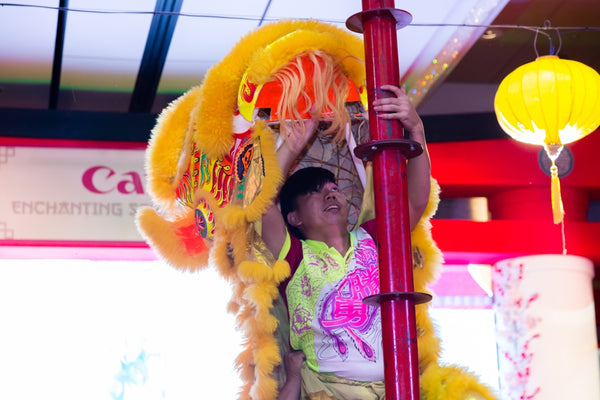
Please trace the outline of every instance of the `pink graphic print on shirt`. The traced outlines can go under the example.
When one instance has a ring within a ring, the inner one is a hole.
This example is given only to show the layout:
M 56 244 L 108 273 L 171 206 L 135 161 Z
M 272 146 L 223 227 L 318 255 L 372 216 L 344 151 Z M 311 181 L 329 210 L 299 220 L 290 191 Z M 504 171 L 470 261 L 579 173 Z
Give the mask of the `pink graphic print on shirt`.
M 318 294 L 319 288 L 323 285 L 323 276 L 340 274 L 342 267 L 337 263 L 335 259 L 328 254 L 322 254 L 318 258 L 312 251 L 306 258 L 307 270 L 312 271 L 318 270 L 320 272 L 316 275 L 308 273 L 307 275 L 301 276 L 299 284 L 299 294 L 307 299 L 311 299 L 315 293 Z M 311 328 L 311 322 L 313 313 L 306 307 L 306 303 L 310 304 L 310 300 L 303 302 L 298 302 L 290 317 L 290 329 L 294 332 L 299 335 Z M 298 288 L 298 283 L 289 285 L 289 288 L 295 287 Z
M 348 345 L 344 340 L 344 336 L 351 338 L 362 357 L 370 361 L 375 361 L 374 349 L 362 338 L 371 330 L 377 311 L 376 307 L 366 305 L 362 300 L 366 297 L 379 293 L 379 286 L 377 256 L 375 245 L 371 238 L 360 242 L 355 251 L 355 257 L 356 265 L 354 269 L 338 282 L 337 286 L 324 300 L 320 316 L 321 324 L 326 334 L 332 338 L 337 352 L 342 359 L 347 359 Z

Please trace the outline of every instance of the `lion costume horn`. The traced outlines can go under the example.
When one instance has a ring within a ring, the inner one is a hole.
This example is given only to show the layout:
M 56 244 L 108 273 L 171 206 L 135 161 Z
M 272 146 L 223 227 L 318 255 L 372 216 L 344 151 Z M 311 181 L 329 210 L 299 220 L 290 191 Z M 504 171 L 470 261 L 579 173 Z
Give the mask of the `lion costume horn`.
M 260 218 L 271 203 L 283 178 L 276 156 L 277 143 L 287 139 L 276 128 L 284 123 L 301 123 L 307 113 L 317 114 L 326 122 L 317 139 L 297 166 L 319 165 L 332 170 L 340 178 L 340 187 L 351 200 L 351 224 L 357 223 L 369 212 L 372 194 L 362 162 L 353 157 L 352 147 L 369 137 L 364 115 L 365 91 L 364 49 L 360 38 L 335 26 L 315 21 L 281 21 L 263 26 L 242 38 L 222 61 L 211 68 L 200 86 L 191 89 L 163 110 L 152 133 L 146 155 L 147 187 L 155 207 L 140 209 L 136 221 L 140 232 L 159 256 L 177 269 L 194 271 L 213 264 L 233 288 L 228 310 L 236 315 L 236 324 L 243 334 L 243 349 L 236 362 L 243 383 L 239 399 L 269 400 L 276 398 L 284 374 L 280 366 L 283 353 L 288 350 L 287 313 L 280 299 L 277 285 L 291 274 L 287 262 L 273 258 L 260 239 Z M 422 394 L 425 400 L 494 399 L 490 390 L 461 368 L 438 365 L 440 347 L 425 305 L 419 305 L 416 309 Z M 428 209 L 413 233 L 415 290 L 422 291 L 436 278 L 442 260 L 441 253 L 431 238 L 429 220 L 436 210 L 439 199 L 437 184 L 434 180 Z

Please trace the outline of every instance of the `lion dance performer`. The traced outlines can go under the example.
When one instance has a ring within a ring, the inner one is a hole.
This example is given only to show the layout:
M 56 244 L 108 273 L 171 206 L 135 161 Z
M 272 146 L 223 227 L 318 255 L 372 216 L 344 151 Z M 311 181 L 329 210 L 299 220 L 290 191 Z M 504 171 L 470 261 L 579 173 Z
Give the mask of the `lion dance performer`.
M 353 148 L 367 139 L 364 51 L 361 39 L 332 25 L 314 21 L 281 21 L 266 25 L 246 35 L 221 62 L 211 68 L 200 86 L 191 89 L 163 110 L 152 133 L 146 157 L 148 188 L 155 207 L 141 209 L 136 217 L 139 230 L 158 255 L 175 268 L 192 272 L 212 264 L 231 285 L 233 294 L 227 309 L 236 315 L 236 324 L 243 334 L 243 349 L 235 361 L 242 381 L 238 399 L 270 400 L 276 398 L 286 376 L 282 361 L 289 348 L 289 318 L 277 286 L 291 275 L 288 263 L 273 256 L 261 239 L 261 220 L 285 178 L 277 160 L 277 150 L 287 139 L 283 125 L 297 126 L 311 115 L 322 116 L 315 140 L 295 164 L 293 171 L 308 166 L 320 166 L 333 172 L 340 188 L 349 202 L 349 229 L 373 216 L 372 184 L 369 178 L 369 166 L 354 157 Z M 439 364 L 440 344 L 428 314 L 428 304 L 416 305 L 421 396 L 425 400 L 445 400 L 496 399 L 491 391 L 467 371 L 456 366 Z M 433 178 L 429 204 L 412 234 L 415 291 L 424 292 L 437 276 L 442 260 L 441 253 L 432 240 L 429 220 L 436 210 L 439 199 L 439 187 Z M 322 392 L 310 395 L 303 390 L 306 399 L 336 398 Z

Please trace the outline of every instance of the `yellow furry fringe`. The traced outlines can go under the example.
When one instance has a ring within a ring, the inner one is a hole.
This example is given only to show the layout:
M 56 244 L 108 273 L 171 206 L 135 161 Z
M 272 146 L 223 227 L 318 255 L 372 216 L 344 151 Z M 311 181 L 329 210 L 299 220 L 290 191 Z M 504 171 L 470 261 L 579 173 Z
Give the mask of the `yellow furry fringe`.
M 467 371 L 456 366 L 442 366 L 435 364 L 427 368 L 421 375 L 421 400 L 496 400 L 497 398 L 487 386 L 479 383 L 478 378 Z
M 265 179 L 262 183 L 261 192 L 254 200 L 254 201 L 245 208 L 245 213 L 247 221 L 251 222 L 258 221 L 277 194 L 277 190 L 283 179 L 283 174 L 277 160 L 275 140 L 271 130 L 261 121 L 257 121 L 254 128 L 254 139 L 260 141 L 262 160 L 263 158 Z
M 208 253 L 205 248 L 204 251 L 194 254 L 190 254 L 185 247 L 180 237 L 177 233 L 178 226 L 183 222 L 191 220 L 189 215 L 178 221 L 173 222 L 166 220 L 150 208 L 144 208 L 139 210 L 136 216 L 136 223 L 139 231 L 152 248 L 172 265 L 179 269 L 192 271 L 200 269 L 206 266 L 208 261 Z
M 274 399 L 277 395 L 278 382 L 272 376 L 274 368 L 281 363 L 280 351 L 274 333 L 278 325 L 278 320 L 272 315 L 271 310 L 274 301 L 279 295 L 278 284 L 290 274 L 289 265 L 284 261 L 278 260 L 270 267 L 260 262 L 244 261 L 240 263 L 238 269 L 239 277 L 245 288 L 241 294 L 244 305 L 238 314 L 237 319 L 238 325 L 244 330 L 246 338 L 245 349 L 237 359 L 238 366 L 242 379 L 249 379 L 255 383 L 251 386 L 245 385 L 243 396 L 247 395 L 246 388 L 250 389 L 249 396 L 253 399 Z
M 184 95 L 177 99 L 162 111 L 152 132 L 146 153 L 145 167 L 148 179 L 148 192 L 157 206 L 171 213 L 177 213 L 176 205 L 177 199 L 175 191 L 181 177 L 181 164 L 182 154 L 190 151 L 189 134 L 189 117 L 200 93 L 200 88 L 193 88 Z

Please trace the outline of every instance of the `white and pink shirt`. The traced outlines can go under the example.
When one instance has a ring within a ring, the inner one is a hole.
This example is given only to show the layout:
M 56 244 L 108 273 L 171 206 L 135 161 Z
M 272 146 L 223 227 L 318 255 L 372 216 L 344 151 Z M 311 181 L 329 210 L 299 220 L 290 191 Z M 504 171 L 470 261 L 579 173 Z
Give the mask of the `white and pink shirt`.
M 370 232 L 374 232 L 374 223 L 370 221 L 351 232 L 351 246 L 345 255 L 319 241 L 307 240 L 301 241 L 288 235 L 280 258 L 285 257 L 291 268 L 291 279 L 284 286 L 290 320 L 290 343 L 292 347 L 305 353 L 308 366 L 313 370 L 359 381 L 379 381 L 384 379 L 380 312 L 378 307 L 368 306 L 362 301 L 365 297 L 379 293 L 379 280 L 376 244 Z

